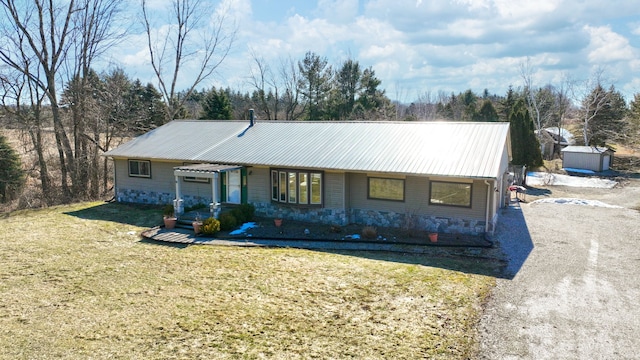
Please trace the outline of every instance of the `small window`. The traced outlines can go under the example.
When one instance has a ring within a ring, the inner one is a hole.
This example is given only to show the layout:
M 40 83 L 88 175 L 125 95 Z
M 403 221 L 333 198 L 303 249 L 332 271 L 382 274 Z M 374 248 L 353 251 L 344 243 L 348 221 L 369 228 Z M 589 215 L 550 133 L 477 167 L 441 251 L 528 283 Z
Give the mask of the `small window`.
M 275 171 L 271 171 L 272 177 L 271 183 L 272 185 L 272 200 L 274 201 L 278 201 L 279 197 L 278 176 L 278 171 L 273 170 Z
M 302 204 L 307 204 L 308 200 L 308 174 L 306 173 L 300 173 L 299 176 L 299 203 Z
M 150 161 L 144 160 L 129 160 L 129 176 L 134 177 L 140 177 L 151 178 Z
M 311 181 L 311 204 L 322 204 L 322 173 L 310 173 Z
M 404 197 L 405 183 L 404 179 L 376 178 L 369 177 L 368 180 L 368 196 L 370 199 L 374 199 L 398 201 L 404 201 Z
M 201 177 L 196 177 L 188 176 L 184 176 L 183 179 L 186 182 L 193 182 L 206 183 L 210 183 L 211 178 Z M 193 165 L 198 163 L 183 163 L 184 166 Z
M 279 183 L 280 187 L 279 194 L 280 194 L 279 201 L 282 202 L 286 202 L 287 188 L 287 173 L 285 172 L 280 172 L 279 175 L 280 176 Z
M 293 172 L 289 172 L 288 175 L 288 190 L 289 194 L 288 197 L 288 201 L 291 203 L 297 203 L 297 173 Z
M 429 204 L 434 205 L 442 205 L 464 207 L 471 207 L 472 183 L 460 183 L 444 182 L 432 181 L 430 184 L 430 197 Z

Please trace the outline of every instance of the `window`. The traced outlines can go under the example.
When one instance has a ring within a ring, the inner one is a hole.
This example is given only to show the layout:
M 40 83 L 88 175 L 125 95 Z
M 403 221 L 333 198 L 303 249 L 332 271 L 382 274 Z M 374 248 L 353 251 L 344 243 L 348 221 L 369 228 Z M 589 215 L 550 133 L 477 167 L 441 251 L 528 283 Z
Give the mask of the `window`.
M 193 182 L 206 183 L 210 183 L 211 179 L 209 178 L 204 177 L 200 177 L 184 176 L 183 179 L 186 182 Z M 199 163 L 183 163 L 184 166 L 193 165 L 197 164 Z
M 465 207 L 471 207 L 471 203 L 472 183 L 460 183 L 446 182 L 432 181 L 430 184 L 430 195 L 429 204 L 434 205 L 443 205 Z
M 378 178 L 368 177 L 368 196 L 370 199 L 374 199 L 398 201 L 404 201 L 404 197 L 405 183 L 404 179 Z
M 279 202 L 292 204 L 313 205 L 322 205 L 322 173 L 297 170 L 272 170 L 271 174 L 272 200 Z
M 150 161 L 144 160 L 128 160 L 129 168 L 129 176 L 134 177 L 140 177 L 151 178 Z

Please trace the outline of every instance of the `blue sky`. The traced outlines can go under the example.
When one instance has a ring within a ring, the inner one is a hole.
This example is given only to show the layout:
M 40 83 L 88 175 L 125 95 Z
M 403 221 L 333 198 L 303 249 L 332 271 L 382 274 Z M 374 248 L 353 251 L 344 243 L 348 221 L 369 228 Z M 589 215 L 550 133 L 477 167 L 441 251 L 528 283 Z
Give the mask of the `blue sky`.
M 596 68 L 604 69 L 605 84 L 614 84 L 630 101 L 632 95 L 640 92 L 640 6 L 633 0 L 539 0 L 535 1 L 501 0 L 360 0 L 231 0 L 205 1 L 211 14 L 220 8 L 228 8 L 228 18 L 234 21 L 239 31 L 231 53 L 213 77 L 199 88 L 214 86 L 250 91 L 248 80 L 252 64 L 251 51 L 258 54 L 275 67 L 283 56 L 300 60 L 308 50 L 328 58 L 329 64 L 338 65 L 348 58 L 356 59 L 363 67 L 372 67 L 391 99 L 410 102 L 427 93 L 458 92 L 471 89 L 480 94 L 486 87 L 492 93 L 503 95 L 509 86 L 523 86 L 519 65 L 528 59 L 533 73 L 533 85 L 540 86 L 550 83 L 558 86 L 565 77 L 577 82 L 587 79 Z M 155 83 L 150 67 L 143 33 L 134 27 L 134 31 L 108 61 L 113 65 L 123 67 L 130 76 Z M 161 9 L 169 0 L 152 0 L 149 5 Z M 185 85 L 190 81 L 188 67 L 180 81 Z M 157 27 L 166 24 L 166 18 L 157 17 Z M 131 0 L 130 9 L 137 9 L 139 1 Z

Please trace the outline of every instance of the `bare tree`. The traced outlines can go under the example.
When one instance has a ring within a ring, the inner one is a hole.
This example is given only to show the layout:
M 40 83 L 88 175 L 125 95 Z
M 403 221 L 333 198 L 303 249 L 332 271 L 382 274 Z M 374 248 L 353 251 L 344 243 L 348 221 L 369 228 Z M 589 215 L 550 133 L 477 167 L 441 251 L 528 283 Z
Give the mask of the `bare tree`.
M 279 72 L 283 82 L 284 92 L 282 96 L 285 120 L 298 120 L 304 112 L 304 108 L 300 105 L 301 92 L 300 85 L 301 75 L 297 63 L 290 57 L 286 58 L 282 58 L 280 62 Z
M 0 22 L 2 38 L 0 45 L 0 62 L 23 76 L 15 79 L 26 83 L 29 92 L 19 92 L 24 95 L 32 94 L 36 91 L 43 96 L 43 100 L 34 102 L 31 95 L 32 105 L 40 106 L 48 105 L 51 113 L 61 176 L 61 187 L 65 198 L 70 198 L 80 190 L 86 188 L 85 177 L 80 175 L 86 170 L 85 164 L 78 165 L 76 160 L 85 154 L 78 154 L 78 139 L 84 136 L 82 129 L 72 129 L 73 139 L 69 134 L 61 107 L 72 105 L 60 103 L 59 92 L 65 81 L 80 75 L 79 69 L 84 69 L 86 74 L 94 59 L 110 46 L 111 34 L 108 30 L 112 24 L 112 15 L 120 2 L 117 1 L 95 0 L 70 0 L 66 1 L 36 0 L 17 2 L 9 0 L 0 0 L 0 6 L 3 18 Z M 69 178 L 72 182 L 70 188 Z
M 533 74 L 533 69 L 529 57 L 527 57 L 526 61 L 520 63 L 520 74 L 524 83 L 524 92 L 527 102 L 528 109 L 534 121 L 539 139 L 542 135 L 540 131 L 543 126 L 543 116 L 541 108 L 545 105 L 540 102 L 545 100 L 539 99 L 533 86 L 533 82 L 532 78 Z
M 269 65 L 264 58 L 260 56 L 253 51 L 250 51 L 254 66 L 251 66 L 249 80 L 250 84 L 254 87 L 258 103 L 258 109 L 265 115 L 267 120 L 276 120 L 278 117 L 279 106 L 280 102 L 279 96 L 279 85 L 277 80 Z M 273 96 L 268 96 L 270 92 L 274 92 Z M 274 103 L 269 105 L 270 100 Z
M 151 13 L 147 5 L 147 0 L 142 0 L 143 23 L 146 31 L 151 64 L 158 81 L 160 91 L 166 103 L 166 121 L 172 121 L 196 87 L 211 76 L 226 58 L 235 39 L 236 29 L 227 27 L 226 10 L 215 11 L 214 20 L 204 25 L 205 15 L 209 13 L 206 9 L 206 4 L 201 0 L 172 0 L 170 14 L 174 22 L 162 28 L 167 31 L 164 35 L 151 24 L 151 19 L 158 16 Z M 181 72 L 188 63 L 195 65 L 193 80 L 186 90 L 181 92 L 184 96 L 178 96 L 178 79 L 183 76 Z
M 13 72 L 0 75 L 0 82 L 3 90 L 2 95 L 2 106 L 5 112 L 14 117 L 21 125 L 21 130 L 27 133 L 33 147 L 33 151 L 36 157 L 35 161 L 36 163 L 35 169 L 38 173 L 38 178 L 40 182 L 40 187 L 43 195 L 42 199 L 45 204 L 50 203 L 51 191 L 51 177 L 49 173 L 47 159 L 45 151 L 46 147 L 43 134 L 46 123 L 46 114 L 43 105 L 46 96 L 43 91 L 32 82 L 28 80 L 27 76 L 22 72 Z M 24 65 L 28 68 L 28 63 Z
M 604 69 L 598 67 L 591 75 L 588 79 L 583 81 L 582 84 L 573 88 L 573 96 L 575 101 L 582 103 L 579 111 L 582 124 L 582 129 L 584 144 L 589 146 L 592 134 L 591 129 L 591 123 L 605 107 L 609 106 L 611 101 L 609 94 L 602 85 Z

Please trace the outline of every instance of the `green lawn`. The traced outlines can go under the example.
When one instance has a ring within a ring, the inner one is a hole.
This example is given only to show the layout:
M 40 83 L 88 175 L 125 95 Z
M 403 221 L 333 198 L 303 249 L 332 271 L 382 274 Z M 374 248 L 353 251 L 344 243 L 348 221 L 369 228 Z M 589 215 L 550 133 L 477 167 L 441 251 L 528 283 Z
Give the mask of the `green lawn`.
M 141 231 L 160 222 L 160 210 L 99 203 L 85 203 L 42 210 L 13 213 L 0 218 L 0 359 L 50 359 L 114 358 L 118 359 L 323 358 L 424 358 L 461 359 L 473 357 L 477 349 L 476 328 L 482 304 L 494 282 L 491 276 L 476 275 L 486 264 L 453 259 L 426 259 L 422 256 L 372 253 L 336 253 L 300 250 L 198 246 L 178 247 L 143 242 L 139 236 Z

